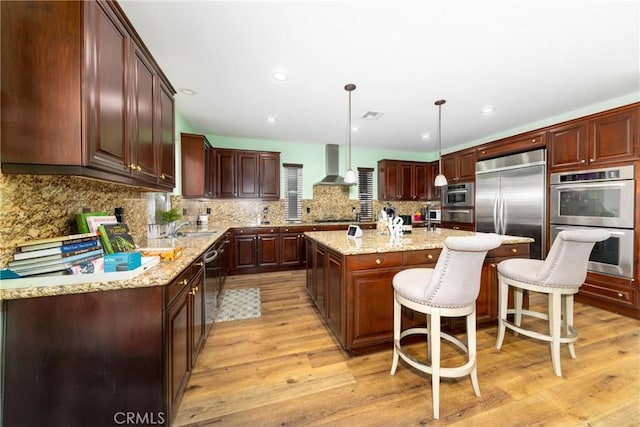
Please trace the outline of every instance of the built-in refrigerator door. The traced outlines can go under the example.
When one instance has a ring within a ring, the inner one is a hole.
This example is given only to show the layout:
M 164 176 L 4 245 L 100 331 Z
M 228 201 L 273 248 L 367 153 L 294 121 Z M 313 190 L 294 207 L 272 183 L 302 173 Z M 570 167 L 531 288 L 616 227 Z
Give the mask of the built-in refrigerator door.
M 481 232 L 504 234 L 499 229 L 498 212 L 501 179 L 500 178 L 500 172 L 488 172 L 476 175 L 476 196 L 475 200 L 476 224 L 476 231 Z
M 499 203 L 498 210 L 504 226 L 503 234 L 533 238 L 536 241 L 530 244 L 530 257 L 536 259 L 544 259 L 545 251 L 545 189 L 546 175 L 544 166 L 536 165 L 507 170 L 502 170 L 501 175 L 501 199 Z

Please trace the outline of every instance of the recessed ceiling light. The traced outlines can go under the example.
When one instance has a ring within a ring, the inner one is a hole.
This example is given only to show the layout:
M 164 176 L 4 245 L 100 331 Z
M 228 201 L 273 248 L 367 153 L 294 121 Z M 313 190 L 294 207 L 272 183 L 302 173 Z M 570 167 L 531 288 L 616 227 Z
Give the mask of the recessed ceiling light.
M 422 134 L 421 136 L 423 140 L 427 140 L 430 139 L 430 134 L 426 133 Z
M 495 107 L 491 106 L 487 106 L 485 107 L 484 107 L 479 111 L 483 114 L 487 114 L 491 113 L 495 111 Z
M 268 124 L 276 124 L 277 122 L 277 118 L 272 116 L 268 117 L 267 116 L 266 120 Z
M 288 75 L 284 72 L 276 72 L 273 74 L 273 78 L 278 81 L 284 81 L 288 80 Z
M 186 88 L 182 88 L 181 90 L 180 88 L 180 92 L 186 95 L 190 95 L 191 96 L 196 94 L 196 91 L 195 91 L 191 89 Z
M 359 131 L 359 127 L 355 126 L 354 126 L 351 128 L 352 132 L 357 132 Z

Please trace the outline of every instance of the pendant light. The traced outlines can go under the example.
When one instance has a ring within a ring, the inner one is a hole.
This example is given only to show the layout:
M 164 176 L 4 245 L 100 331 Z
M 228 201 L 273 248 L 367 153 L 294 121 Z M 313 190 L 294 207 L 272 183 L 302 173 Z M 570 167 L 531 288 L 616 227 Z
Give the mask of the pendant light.
M 434 186 L 443 186 L 447 185 L 447 180 L 442 170 L 441 140 L 441 109 L 442 105 L 446 103 L 446 100 L 443 99 L 435 101 L 435 105 L 438 106 L 439 111 L 438 120 L 438 146 L 439 168 L 439 172 L 435 179 Z
M 343 88 L 349 93 L 348 100 L 348 124 L 347 128 L 348 150 L 349 168 L 345 174 L 344 181 L 347 184 L 354 184 L 356 181 L 356 176 L 354 172 L 351 167 L 351 137 L 352 133 L 351 122 L 351 92 L 356 89 L 356 84 L 348 84 Z

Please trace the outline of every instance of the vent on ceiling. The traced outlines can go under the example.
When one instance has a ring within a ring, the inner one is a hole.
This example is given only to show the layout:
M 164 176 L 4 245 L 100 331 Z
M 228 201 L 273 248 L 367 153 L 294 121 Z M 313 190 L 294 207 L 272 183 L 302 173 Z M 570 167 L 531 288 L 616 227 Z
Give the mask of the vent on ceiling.
M 385 114 L 384 113 L 372 111 L 366 111 L 361 117 L 362 119 L 369 120 L 376 120 L 383 116 Z

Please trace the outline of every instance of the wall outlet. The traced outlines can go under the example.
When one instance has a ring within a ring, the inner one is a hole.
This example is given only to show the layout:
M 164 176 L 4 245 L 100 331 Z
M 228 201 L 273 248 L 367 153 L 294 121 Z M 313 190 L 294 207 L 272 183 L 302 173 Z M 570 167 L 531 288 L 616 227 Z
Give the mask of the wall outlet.
M 206 208 L 206 213 L 209 214 L 211 214 L 211 208 L 209 207 Z

